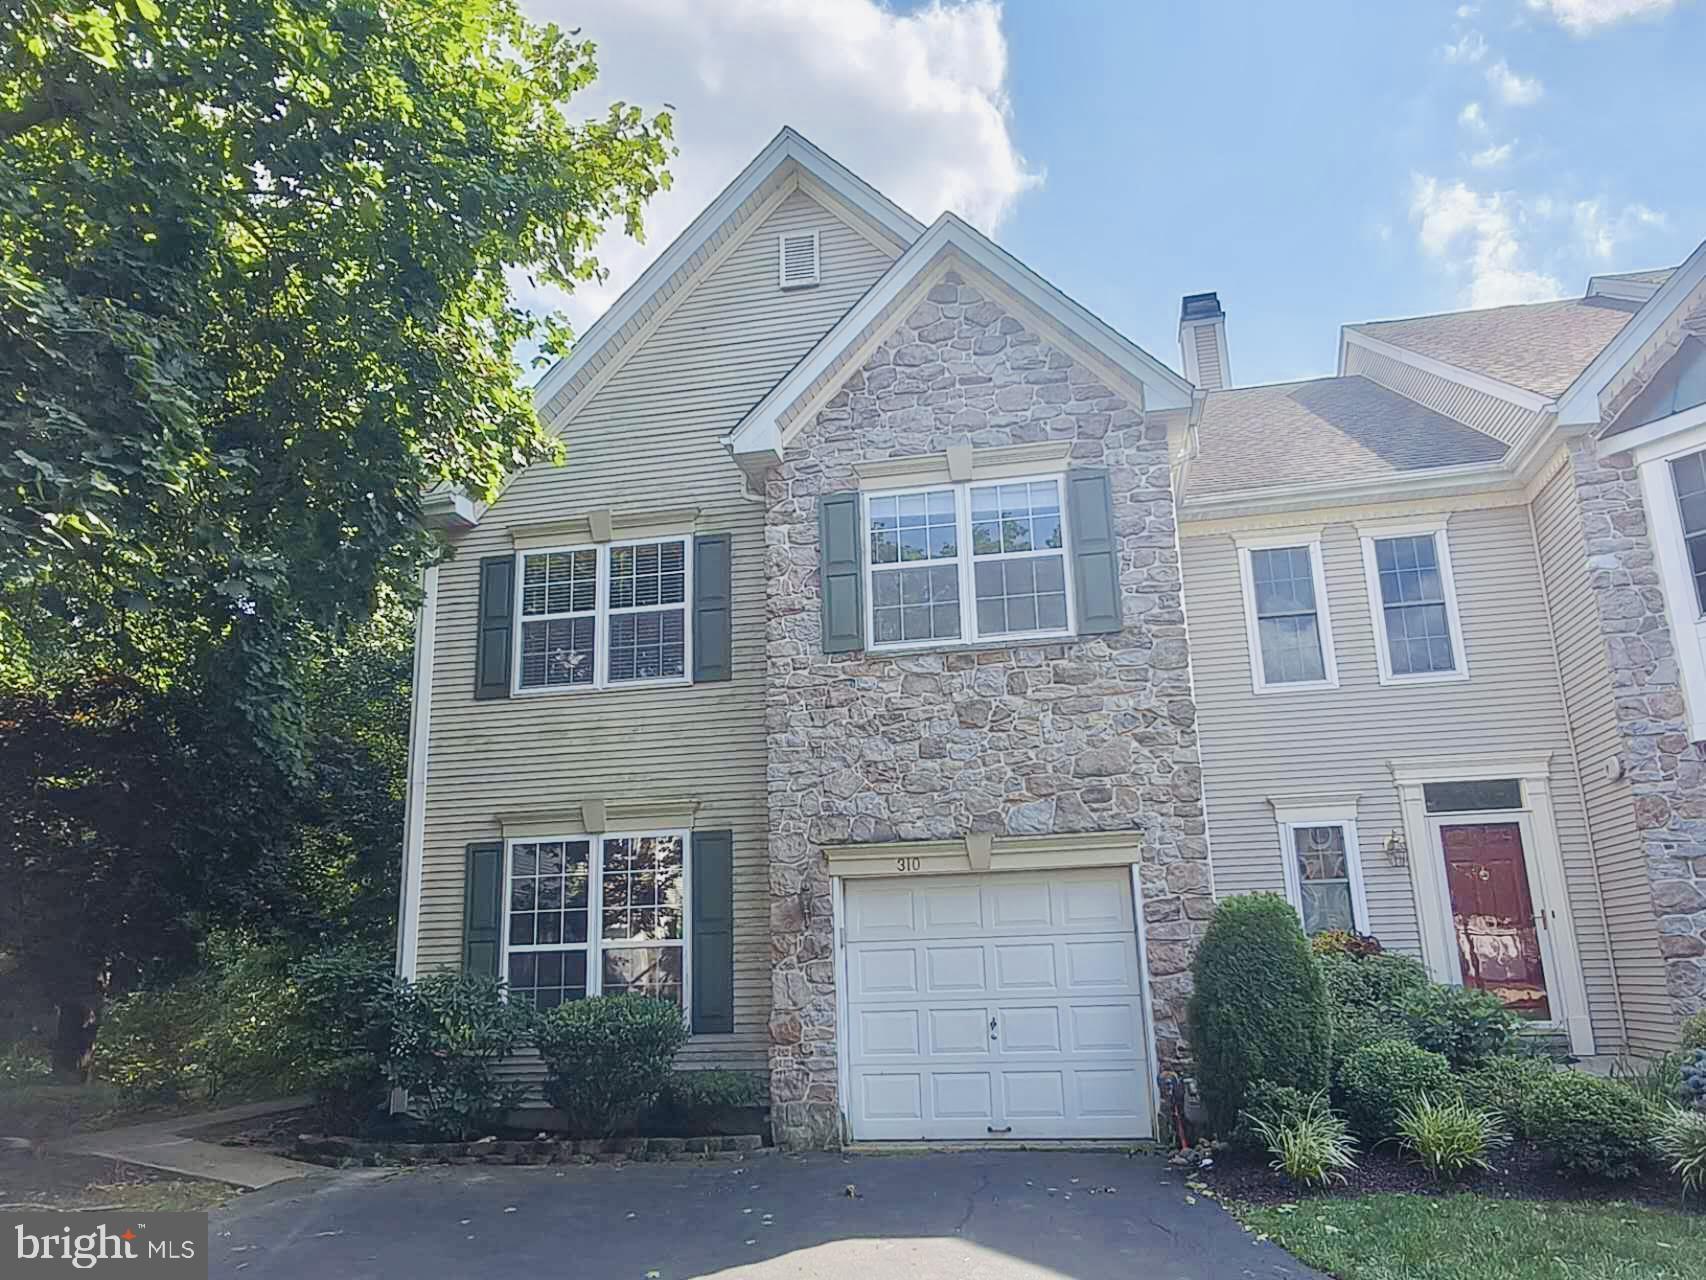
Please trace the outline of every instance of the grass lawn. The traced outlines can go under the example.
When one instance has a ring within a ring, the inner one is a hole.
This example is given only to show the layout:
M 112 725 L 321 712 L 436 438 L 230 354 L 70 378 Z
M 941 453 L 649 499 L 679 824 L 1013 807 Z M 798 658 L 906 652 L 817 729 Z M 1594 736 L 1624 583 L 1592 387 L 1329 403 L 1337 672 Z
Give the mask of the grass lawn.
M 1240 1220 L 1313 1266 L 1343 1280 L 1627 1280 L 1699 1280 L 1706 1275 L 1706 1217 L 1615 1204 L 1507 1201 L 1466 1194 L 1446 1197 L 1382 1194 L 1359 1197 L 1309 1199 L 1294 1206 L 1231 1206 Z

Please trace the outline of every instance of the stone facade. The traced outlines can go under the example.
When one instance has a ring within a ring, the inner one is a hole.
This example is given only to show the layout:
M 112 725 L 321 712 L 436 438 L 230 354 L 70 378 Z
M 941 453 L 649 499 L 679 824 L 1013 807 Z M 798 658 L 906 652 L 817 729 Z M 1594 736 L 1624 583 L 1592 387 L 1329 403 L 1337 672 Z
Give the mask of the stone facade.
M 1590 586 L 1594 594 L 1607 653 L 1626 770 L 1632 786 L 1636 827 L 1644 846 L 1669 994 L 1679 1017 L 1706 1007 L 1706 761 L 1687 733 L 1684 702 L 1663 591 L 1649 535 L 1646 510 L 1633 458 L 1625 452 L 1602 452 L 1598 442 L 1587 438 L 1571 445 L 1574 484 L 1581 507 Z
M 1164 1063 L 1180 1058 L 1190 952 L 1213 907 L 1165 430 L 959 275 L 949 270 L 789 447 L 767 486 L 769 832 L 773 982 L 770 1065 L 776 1137 L 789 1146 L 839 1144 L 832 905 L 823 845 L 953 837 L 969 832 L 1040 833 L 1133 829 L 1140 833 L 1144 913 L 1159 1055 Z M 1119 540 L 1125 628 L 1076 641 L 890 655 L 824 653 L 821 646 L 818 497 L 858 487 L 855 462 L 940 452 L 969 438 L 974 448 L 1040 441 L 1070 441 L 1073 463 L 1110 470 Z

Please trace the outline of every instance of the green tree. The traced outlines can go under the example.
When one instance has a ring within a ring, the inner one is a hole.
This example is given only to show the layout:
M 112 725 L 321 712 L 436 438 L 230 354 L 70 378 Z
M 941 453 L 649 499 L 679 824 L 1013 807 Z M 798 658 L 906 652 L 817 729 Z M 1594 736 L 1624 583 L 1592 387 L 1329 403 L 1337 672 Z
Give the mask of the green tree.
M 612 220 L 638 237 L 644 201 L 668 183 L 671 119 L 619 103 L 593 120 L 576 120 L 570 101 L 597 76 L 592 43 L 525 20 L 512 0 L 0 0 L 0 687 L 13 696 L 19 759 L 46 770 L 15 790 L 34 806 L 12 823 L 4 858 L 45 882 L 72 873 L 81 849 L 104 849 L 75 953 L 30 962 L 90 990 L 154 961 L 99 933 L 102 877 L 137 871 L 130 920 L 183 921 L 202 911 L 277 907 L 296 877 L 371 879 L 349 801 L 391 753 L 313 703 L 312 690 L 340 677 L 326 657 L 379 661 L 350 630 L 380 608 L 406 608 L 421 566 L 436 550 L 418 522 L 421 492 L 442 483 L 488 499 L 514 468 L 553 454 L 513 355 L 523 342 L 560 353 L 569 331 L 514 305 L 508 284 L 521 276 L 566 287 L 601 276 L 594 242 Z M 83 801 L 104 787 L 133 806 L 167 796 L 175 810 L 124 829 Z M 271 833 L 308 830 L 313 856 L 284 868 Z M 238 856 L 231 843 L 258 822 L 270 837 Z M 60 747 L 42 745 L 51 724 L 73 733 Z M 157 933 L 161 955 L 176 953 L 176 928 Z M 153 862 L 194 873 L 152 875 Z

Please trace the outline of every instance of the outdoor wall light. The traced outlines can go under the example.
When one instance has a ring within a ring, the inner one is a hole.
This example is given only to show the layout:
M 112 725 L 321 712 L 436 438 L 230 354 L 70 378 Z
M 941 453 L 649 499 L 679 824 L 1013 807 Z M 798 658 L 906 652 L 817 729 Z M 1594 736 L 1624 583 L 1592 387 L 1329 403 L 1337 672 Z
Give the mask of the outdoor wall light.
M 1404 867 L 1408 865 L 1409 851 L 1407 840 L 1403 833 L 1395 829 L 1386 836 L 1383 847 L 1385 855 L 1390 865 L 1397 867 Z

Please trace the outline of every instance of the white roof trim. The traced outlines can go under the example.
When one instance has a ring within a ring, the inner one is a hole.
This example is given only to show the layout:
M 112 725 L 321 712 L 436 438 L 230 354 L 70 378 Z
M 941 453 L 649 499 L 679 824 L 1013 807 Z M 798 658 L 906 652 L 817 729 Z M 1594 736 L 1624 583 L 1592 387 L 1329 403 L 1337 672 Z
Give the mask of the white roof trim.
M 578 374 L 601 349 L 702 246 L 731 215 L 770 179 L 778 168 L 791 161 L 873 221 L 903 247 L 923 233 L 925 226 L 789 127 L 785 127 L 588 329 L 569 354 L 555 363 L 534 387 L 534 403 L 541 408 Z
M 1611 381 L 1664 325 L 1676 309 L 1706 277 L 1706 242 L 1702 242 L 1689 257 L 1651 297 L 1617 335 L 1586 368 L 1558 400 L 1558 420 L 1562 427 L 1598 427 L 1601 416 L 1600 395 Z
M 1661 286 L 1655 283 L 1623 279 L 1613 275 L 1591 275 L 1584 296 L 1589 298 L 1598 296 L 1627 301 L 1646 302 Z
M 1349 347 L 1357 346 L 1412 366 L 1441 378 L 1506 401 L 1530 411 L 1539 411 L 1547 408 L 1553 403 L 1542 395 L 1514 385 L 1410 350 L 1355 330 L 1351 325 L 1341 326 L 1341 341 L 1338 374 L 1345 377 L 1346 354 Z
M 786 437 L 779 419 L 782 413 L 832 367 L 846 349 L 896 298 L 913 286 L 920 272 L 943 251 L 952 250 L 968 264 L 989 274 L 1084 343 L 1089 349 L 1144 386 L 1146 410 L 1189 408 L 1194 388 L 1184 378 L 1145 352 L 952 213 L 945 213 L 892 264 L 889 270 L 830 331 L 754 408 L 725 442 L 736 456 L 769 453 L 779 458 Z
M 1425 468 L 1407 474 L 1374 476 L 1329 483 L 1311 482 L 1257 489 L 1237 490 L 1191 497 L 1181 501 L 1181 518 L 1186 521 L 1201 521 L 1223 516 L 1310 509 L 1325 506 L 1346 506 L 1364 502 L 1451 496 L 1510 487 L 1516 478 L 1506 460 Z

